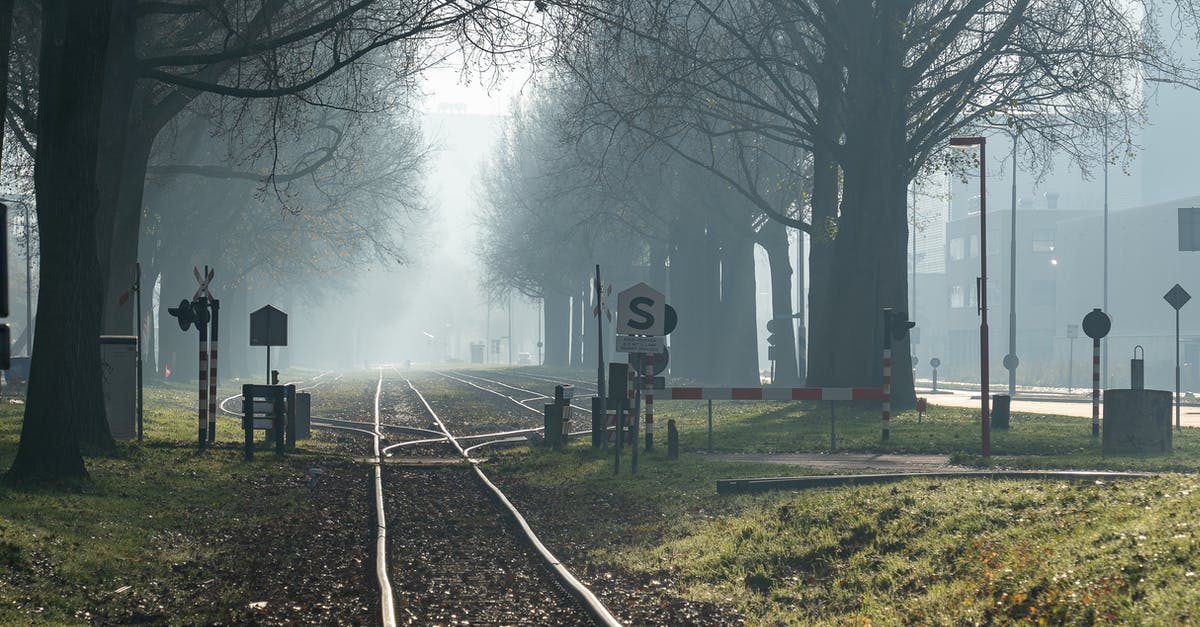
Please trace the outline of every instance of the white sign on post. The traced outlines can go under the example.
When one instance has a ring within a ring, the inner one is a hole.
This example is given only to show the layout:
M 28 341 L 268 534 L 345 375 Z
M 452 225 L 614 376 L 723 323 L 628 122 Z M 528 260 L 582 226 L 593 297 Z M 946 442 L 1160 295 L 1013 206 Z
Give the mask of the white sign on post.
M 664 336 L 648 336 L 616 335 L 615 348 L 616 352 L 635 353 L 661 353 L 665 344 Z
M 662 336 L 665 330 L 666 304 L 664 295 L 643 282 L 618 293 L 618 304 L 616 334 Z

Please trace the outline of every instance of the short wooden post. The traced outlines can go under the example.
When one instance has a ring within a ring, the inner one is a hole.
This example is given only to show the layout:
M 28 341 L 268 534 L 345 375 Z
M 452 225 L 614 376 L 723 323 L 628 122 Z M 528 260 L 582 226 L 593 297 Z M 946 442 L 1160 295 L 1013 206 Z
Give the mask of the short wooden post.
M 668 419 L 667 428 L 668 459 L 677 459 L 679 454 L 679 438 L 675 419 Z
M 286 401 L 286 424 L 285 428 L 286 440 L 286 449 L 290 451 L 295 449 L 297 437 L 296 420 L 296 387 L 293 383 L 285 387 Z
M 242 397 L 243 399 L 243 419 L 244 441 L 244 459 L 247 461 L 253 461 L 254 436 L 253 419 L 254 407 L 253 386 L 246 383 L 243 387 Z
M 276 453 L 281 456 L 284 455 L 286 419 L 286 415 L 284 405 L 284 391 L 282 387 L 278 386 L 274 386 L 273 394 L 274 408 L 273 427 Z

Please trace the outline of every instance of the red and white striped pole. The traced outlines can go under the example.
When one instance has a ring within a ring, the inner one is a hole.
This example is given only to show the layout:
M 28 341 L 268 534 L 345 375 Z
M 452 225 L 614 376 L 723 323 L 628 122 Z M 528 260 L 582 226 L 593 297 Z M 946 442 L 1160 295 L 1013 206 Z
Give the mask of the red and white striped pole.
M 207 324 L 203 322 L 201 316 L 197 316 L 197 326 L 199 333 L 199 362 L 198 389 L 199 395 L 198 418 L 198 441 L 200 449 L 204 449 L 207 443 L 208 422 L 207 416 L 209 408 L 208 396 L 209 392 L 209 385 L 208 381 L 209 373 L 208 369 Z M 202 298 L 194 302 L 196 310 L 202 311 L 206 304 L 206 299 Z
M 217 364 L 219 317 L 219 301 L 210 297 L 212 331 L 209 346 L 209 383 L 208 406 L 208 443 L 215 443 L 215 437 L 217 410 L 218 362 Z
M 653 450 L 653 384 L 654 374 L 652 365 L 654 360 L 654 356 L 650 354 L 644 354 L 645 391 L 645 446 L 647 451 Z
M 1093 338 L 1093 375 L 1092 379 L 1093 383 L 1092 398 L 1092 433 L 1093 437 L 1099 437 L 1099 414 L 1100 392 L 1100 365 L 1101 361 L 1100 352 L 1100 347 L 1101 343 L 1099 338 Z
M 883 329 L 883 348 L 881 397 L 882 425 L 882 441 L 887 442 L 890 434 L 890 399 L 891 387 L 890 383 L 891 375 L 892 324 L 893 308 L 883 308 L 883 315 L 884 320 Z
M 881 396 L 882 394 L 882 440 L 885 442 L 889 440 L 890 428 L 890 404 L 891 382 L 891 355 L 892 351 L 890 347 L 885 347 L 883 351 L 883 374 Z
M 635 363 L 635 357 L 636 353 L 628 353 L 627 386 L 628 409 L 625 424 L 631 435 L 633 432 L 633 422 L 638 408 L 635 406 L 636 398 L 636 393 L 635 378 L 636 374 Z M 636 449 L 637 443 L 634 439 L 630 445 Z M 625 434 L 619 434 L 623 441 Z

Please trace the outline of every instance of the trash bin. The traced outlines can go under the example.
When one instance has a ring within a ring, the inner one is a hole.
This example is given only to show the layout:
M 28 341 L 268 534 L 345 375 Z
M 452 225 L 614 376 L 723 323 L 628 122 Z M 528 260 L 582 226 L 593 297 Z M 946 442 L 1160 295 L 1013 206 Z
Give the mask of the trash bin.
M 1010 404 L 1011 396 L 1002 394 L 991 395 L 993 400 L 991 415 L 991 429 L 1009 429 Z
M 295 393 L 295 436 L 297 440 L 310 439 L 310 427 L 311 397 L 310 393 L 302 392 Z
M 136 438 L 136 365 L 138 349 L 136 336 L 100 335 L 102 388 L 107 418 L 112 437 L 118 441 Z

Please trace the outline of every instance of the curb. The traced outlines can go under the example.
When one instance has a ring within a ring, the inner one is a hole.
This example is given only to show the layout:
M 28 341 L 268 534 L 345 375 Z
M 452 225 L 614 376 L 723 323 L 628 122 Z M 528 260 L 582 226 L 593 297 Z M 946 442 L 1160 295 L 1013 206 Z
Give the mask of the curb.
M 863 485 L 895 482 L 917 478 L 933 478 L 944 479 L 967 478 L 1008 479 L 1061 479 L 1077 481 L 1099 481 L 1158 477 L 1156 473 L 1082 471 L 983 471 L 927 472 L 839 475 L 827 475 L 803 477 L 726 479 L 716 480 L 717 494 L 731 494 L 754 493 L 780 489 L 805 489 L 821 487 Z

